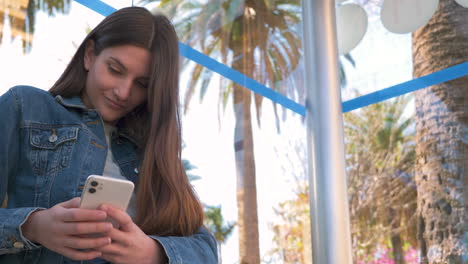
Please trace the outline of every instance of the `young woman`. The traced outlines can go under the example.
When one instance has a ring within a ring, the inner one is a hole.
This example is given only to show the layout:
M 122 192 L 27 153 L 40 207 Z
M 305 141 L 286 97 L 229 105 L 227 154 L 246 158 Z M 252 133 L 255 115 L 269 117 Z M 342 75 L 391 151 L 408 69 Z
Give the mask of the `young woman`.
M 202 207 L 187 179 L 181 160 L 181 137 L 179 113 L 179 90 L 178 85 L 179 65 L 178 40 L 174 29 L 169 20 L 161 15 L 153 15 L 144 8 L 130 7 L 118 11 L 105 18 L 85 39 L 60 78 L 48 92 L 28 86 L 16 86 L 0 97 L 0 203 L 7 196 L 7 206 L 0 210 L 0 263 L 139 263 L 217 263 L 216 241 L 202 226 L 203 214 Z M 97 210 L 79 209 L 79 199 L 87 176 L 92 174 L 129 179 L 136 184 L 136 191 L 127 212 L 105 205 Z M 120 229 L 114 228 L 111 223 L 104 221 L 109 216 L 119 223 Z M 89 236 L 98 232 L 100 236 Z

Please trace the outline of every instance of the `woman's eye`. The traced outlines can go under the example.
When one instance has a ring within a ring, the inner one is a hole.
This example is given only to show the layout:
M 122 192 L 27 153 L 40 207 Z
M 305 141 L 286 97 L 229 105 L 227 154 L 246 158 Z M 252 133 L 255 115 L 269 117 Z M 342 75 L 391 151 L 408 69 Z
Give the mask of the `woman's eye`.
M 121 74 L 121 73 L 118 69 L 114 68 L 111 66 L 108 67 L 108 68 L 111 73 L 117 74 Z

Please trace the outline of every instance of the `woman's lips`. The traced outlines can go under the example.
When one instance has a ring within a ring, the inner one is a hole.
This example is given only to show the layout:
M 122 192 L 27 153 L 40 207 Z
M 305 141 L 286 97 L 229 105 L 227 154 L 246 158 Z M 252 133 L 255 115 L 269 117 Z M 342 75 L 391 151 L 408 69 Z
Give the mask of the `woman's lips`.
M 110 107 L 115 109 L 122 110 L 126 107 L 125 106 L 114 101 L 106 97 L 107 100 Z

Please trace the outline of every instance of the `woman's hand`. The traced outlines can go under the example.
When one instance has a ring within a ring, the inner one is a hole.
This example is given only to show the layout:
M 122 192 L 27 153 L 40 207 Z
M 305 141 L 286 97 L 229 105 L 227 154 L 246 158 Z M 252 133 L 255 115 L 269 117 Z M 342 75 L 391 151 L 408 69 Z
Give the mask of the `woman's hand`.
M 37 211 L 30 215 L 28 219 L 22 227 L 22 232 L 26 238 L 33 242 L 38 243 L 47 248 L 58 253 L 74 260 L 90 260 L 101 256 L 101 252 L 94 249 L 110 244 L 111 240 L 108 236 L 94 237 L 90 237 L 85 235 L 100 233 L 104 234 L 112 230 L 112 224 L 107 222 L 101 222 L 107 218 L 107 213 L 100 210 L 79 209 L 80 198 L 75 198 L 68 201 L 58 204 L 51 208 L 46 210 Z M 89 249 L 84 252 L 83 249 Z
M 129 215 L 125 212 L 109 205 L 102 205 L 100 209 L 107 212 L 108 216 L 114 220 L 120 225 L 119 229 L 114 228 L 105 235 L 109 236 L 112 240 L 112 244 L 96 249 L 102 252 L 102 258 L 115 264 L 132 264 L 136 263 L 143 264 L 149 263 L 154 264 L 161 263 L 165 263 L 166 257 L 162 246 L 156 241 L 148 236 L 134 223 Z

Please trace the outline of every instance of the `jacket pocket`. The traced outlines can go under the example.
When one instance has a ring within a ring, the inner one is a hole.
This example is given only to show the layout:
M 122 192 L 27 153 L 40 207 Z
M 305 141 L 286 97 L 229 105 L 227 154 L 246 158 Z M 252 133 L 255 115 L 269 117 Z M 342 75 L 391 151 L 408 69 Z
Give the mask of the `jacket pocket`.
M 52 127 L 50 128 L 31 128 L 30 133 L 31 157 L 31 164 L 34 171 L 40 174 L 47 173 L 60 170 L 69 166 L 73 148 L 78 136 L 79 127 Z

